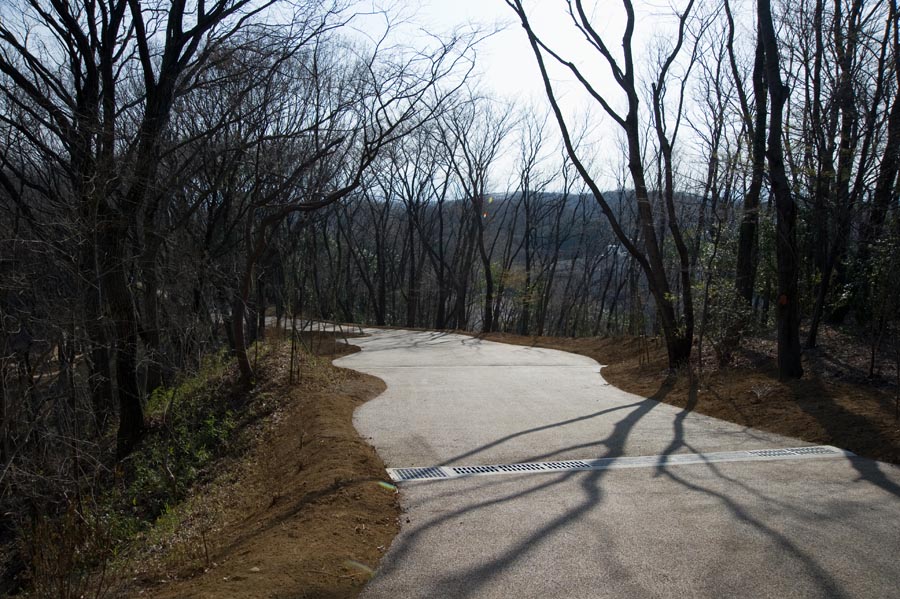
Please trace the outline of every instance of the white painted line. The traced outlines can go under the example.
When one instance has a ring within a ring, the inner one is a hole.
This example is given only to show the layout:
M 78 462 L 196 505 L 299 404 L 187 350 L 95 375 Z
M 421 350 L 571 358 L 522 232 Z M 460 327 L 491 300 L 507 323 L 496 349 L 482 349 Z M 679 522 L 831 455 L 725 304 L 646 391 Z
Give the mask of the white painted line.
M 663 467 L 709 463 L 790 460 L 854 457 L 854 453 L 831 446 L 806 446 L 802 447 L 736 451 L 693 454 L 680 454 L 555 461 L 551 462 L 532 462 L 508 464 L 464 466 L 441 466 L 398 468 L 388 468 L 387 472 L 394 482 L 447 480 L 472 476 L 511 474 L 528 474 L 651 467 Z

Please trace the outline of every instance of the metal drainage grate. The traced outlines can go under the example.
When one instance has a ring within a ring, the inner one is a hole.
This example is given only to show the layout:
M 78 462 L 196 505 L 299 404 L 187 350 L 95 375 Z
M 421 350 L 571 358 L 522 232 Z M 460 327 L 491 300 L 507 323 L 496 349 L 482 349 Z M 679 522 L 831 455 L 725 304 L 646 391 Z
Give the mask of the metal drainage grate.
M 448 477 L 440 467 L 423 467 L 421 468 L 411 468 L 391 469 L 390 474 L 392 479 L 396 481 L 418 480 L 439 479 Z
M 754 450 L 747 452 L 753 456 L 771 457 L 783 457 L 809 455 L 814 455 L 843 454 L 843 451 L 830 446 L 810 446 L 808 447 L 789 448 L 777 450 Z
M 472 476 L 525 473 L 543 473 L 567 471 L 592 470 L 650 467 L 667 467 L 683 465 L 725 462 L 828 458 L 833 457 L 853 457 L 854 453 L 829 446 L 811 446 L 797 448 L 750 450 L 696 454 L 679 454 L 648 456 L 618 457 L 583 460 L 517 463 L 511 464 L 444 467 L 439 466 L 415 468 L 388 469 L 388 473 L 393 480 L 398 482 L 420 480 L 443 480 Z

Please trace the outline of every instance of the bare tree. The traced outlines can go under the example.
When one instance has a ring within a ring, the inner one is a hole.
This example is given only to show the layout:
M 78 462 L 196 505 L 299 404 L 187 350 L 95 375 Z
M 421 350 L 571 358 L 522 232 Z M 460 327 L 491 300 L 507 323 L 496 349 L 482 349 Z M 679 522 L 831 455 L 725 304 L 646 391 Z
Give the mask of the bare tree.
M 473 98 L 459 106 L 445 117 L 442 140 L 447 152 L 447 157 L 472 211 L 475 235 L 475 243 L 481 263 L 485 284 L 485 293 L 482 314 L 482 331 L 489 332 L 494 330 L 493 313 L 495 283 L 492 265 L 492 246 L 485 237 L 486 221 L 490 216 L 489 207 L 490 173 L 512 124 L 512 112 L 508 106 L 495 107 L 492 103 L 478 102 Z
M 744 128 L 750 141 L 751 153 L 751 179 L 744 198 L 737 254 L 737 264 L 735 278 L 735 285 L 739 295 L 749 306 L 752 302 L 759 259 L 758 253 L 759 247 L 758 235 L 760 200 L 764 177 L 767 104 L 768 94 L 765 79 L 765 56 L 760 36 L 757 37 L 752 75 L 752 105 L 749 99 L 739 68 L 734 45 L 735 33 L 735 23 L 729 1 L 725 0 L 724 8 L 728 24 L 727 40 L 726 44 L 732 76 L 737 94 Z
M 671 67 L 681 51 L 693 2 L 689 2 L 678 18 L 678 36 L 671 50 L 662 59 L 653 88 L 652 120 L 665 163 L 664 213 L 679 256 L 681 285 L 681 317 L 676 308 L 676 298 L 666 272 L 662 249 L 656 226 L 659 215 L 654 213 L 646 178 L 642 145 L 640 100 L 633 50 L 635 12 L 630 0 L 623 1 L 626 17 L 626 26 L 622 37 L 623 57 L 621 63 L 612 53 L 603 37 L 595 27 L 580 0 L 569 2 L 569 15 L 576 30 L 607 64 L 617 85 L 626 98 L 627 113 L 621 115 L 574 63 L 561 56 L 539 37 L 528 18 L 528 14 L 520 0 L 507 0 L 507 4 L 515 11 L 527 35 L 543 79 L 546 92 L 570 156 L 610 223 L 618 239 L 635 259 L 645 274 L 659 313 L 661 326 L 666 340 L 670 368 L 676 368 L 686 363 L 690 357 L 693 334 L 693 305 L 691 295 L 689 256 L 675 215 L 672 164 L 673 141 L 677 132 L 680 112 L 669 130 L 662 101 Z M 591 97 L 621 129 L 627 139 L 628 165 L 634 187 L 644 249 L 634 244 L 622 227 L 596 181 L 585 165 L 572 142 L 568 124 L 557 99 L 553 84 L 545 63 L 546 54 L 570 71 Z
M 776 319 L 779 376 L 786 379 L 801 377 L 803 373 L 799 335 L 800 313 L 800 300 L 798 290 L 799 261 L 796 232 L 797 209 L 791 190 L 786 171 L 782 144 L 784 107 L 790 91 L 782 80 L 777 36 L 773 24 L 770 2 L 766 0 L 758 0 L 757 9 L 759 32 L 765 55 L 766 77 L 771 106 L 768 138 L 767 157 L 776 210 L 776 256 L 778 265 Z
M 142 401 L 138 380 L 138 318 L 130 284 L 130 234 L 140 232 L 135 219 L 158 209 L 162 198 L 153 192 L 164 135 L 175 98 L 192 73 L 204 67 L 218 44 L 238 33 L 251 18 L 267 8 L 270 3 L 247 0 L 220 0 L 210 3 L 176 2 L 161 10 L 144 6 L 137 0 L 87 0 L 81 3 L 28 1 L 6 6 L 0 33 L 0 73 L 4 74 L 3 94 L 30 117 L 27 121 L 6 121 L 66 180 L 62 188 L 33 187 L 30 173 L 10 169 L 16 178 L 51 203 L 70 197 L 86 240 L 79 253 L 80 268 L 85 284 L 88 333 L 97 351 L 92 354 L 98 404 L 117 396 L 119 412 L 118 453 L 126 456 L 140 437 L 144 424 Z M 5 190 L 23 189 L 4 173 Z M 111 389 L 110 348 L 113 352 L 115 390 Z M 21 203 L 27 201 L 19 193 L 12 194 Z

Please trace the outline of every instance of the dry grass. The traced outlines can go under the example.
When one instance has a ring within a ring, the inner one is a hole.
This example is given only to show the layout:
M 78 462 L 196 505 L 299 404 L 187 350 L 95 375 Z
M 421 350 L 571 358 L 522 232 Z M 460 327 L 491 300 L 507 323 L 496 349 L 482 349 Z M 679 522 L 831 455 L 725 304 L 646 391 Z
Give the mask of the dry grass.
M 864 375 L 865 347 L 847 335 L 829 329 L 823 334 L 821 348 L 804 356 L 806 375 L 799 382 L 779 382 L 774 366 L 774 343 L 764 340 L 752 340 L 738 356 L 734 366 L 719 369 L 705 362 L 703 374 L 682 372 L 673 376 L 668 374 L 664 346 L 657 340 L 643 341 L 639 339 L 524 337 L 506 334 L 489 334 L 487 339 L 509 343 L 564 350 L 590 357 L 605 365 L 603 375 L 612 384 L 633 393 L 729 421 L 801 439 L 813 443 L 839 446 L 860 455 L 900 465 L 900 423 L 895 414 L 896 389 L 882 379 L 870 380 Z

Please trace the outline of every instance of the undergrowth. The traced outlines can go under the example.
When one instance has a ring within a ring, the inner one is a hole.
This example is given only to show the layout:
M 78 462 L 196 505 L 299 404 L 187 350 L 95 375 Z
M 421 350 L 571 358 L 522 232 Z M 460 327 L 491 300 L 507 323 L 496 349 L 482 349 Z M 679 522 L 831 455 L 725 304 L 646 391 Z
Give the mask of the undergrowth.
M 241 388 L 236 369 L 224 353 L 206 358 L 198 371 L 185 376 L 171 387 L 158 389 L 151 394 L 146 406 L 148 425 L 146 433 L 136 450 L 125 460 L 117 464 L 104 464 L 101 455 L 81 480 L 67 486 L 54 505 L 18 519 L 19 557 L 24 563 L 26 577 L 19 589 L 21 595 L 64 599 L 85 597 L 100 598 L 115 595 L 115 576 L 109 575 L 130 544 L 156 527 L 167 528 L 178 525 L 173 510 L 186 498 L 191 487 L 203 479 L 214 462 L 225 454 L 240 450 L 240 428 L 263 415 L 268 408 L 261 390 Z M 266 371 L 266 360 L 274 348 L 262 344 L 259 350 L 261 376 Z

